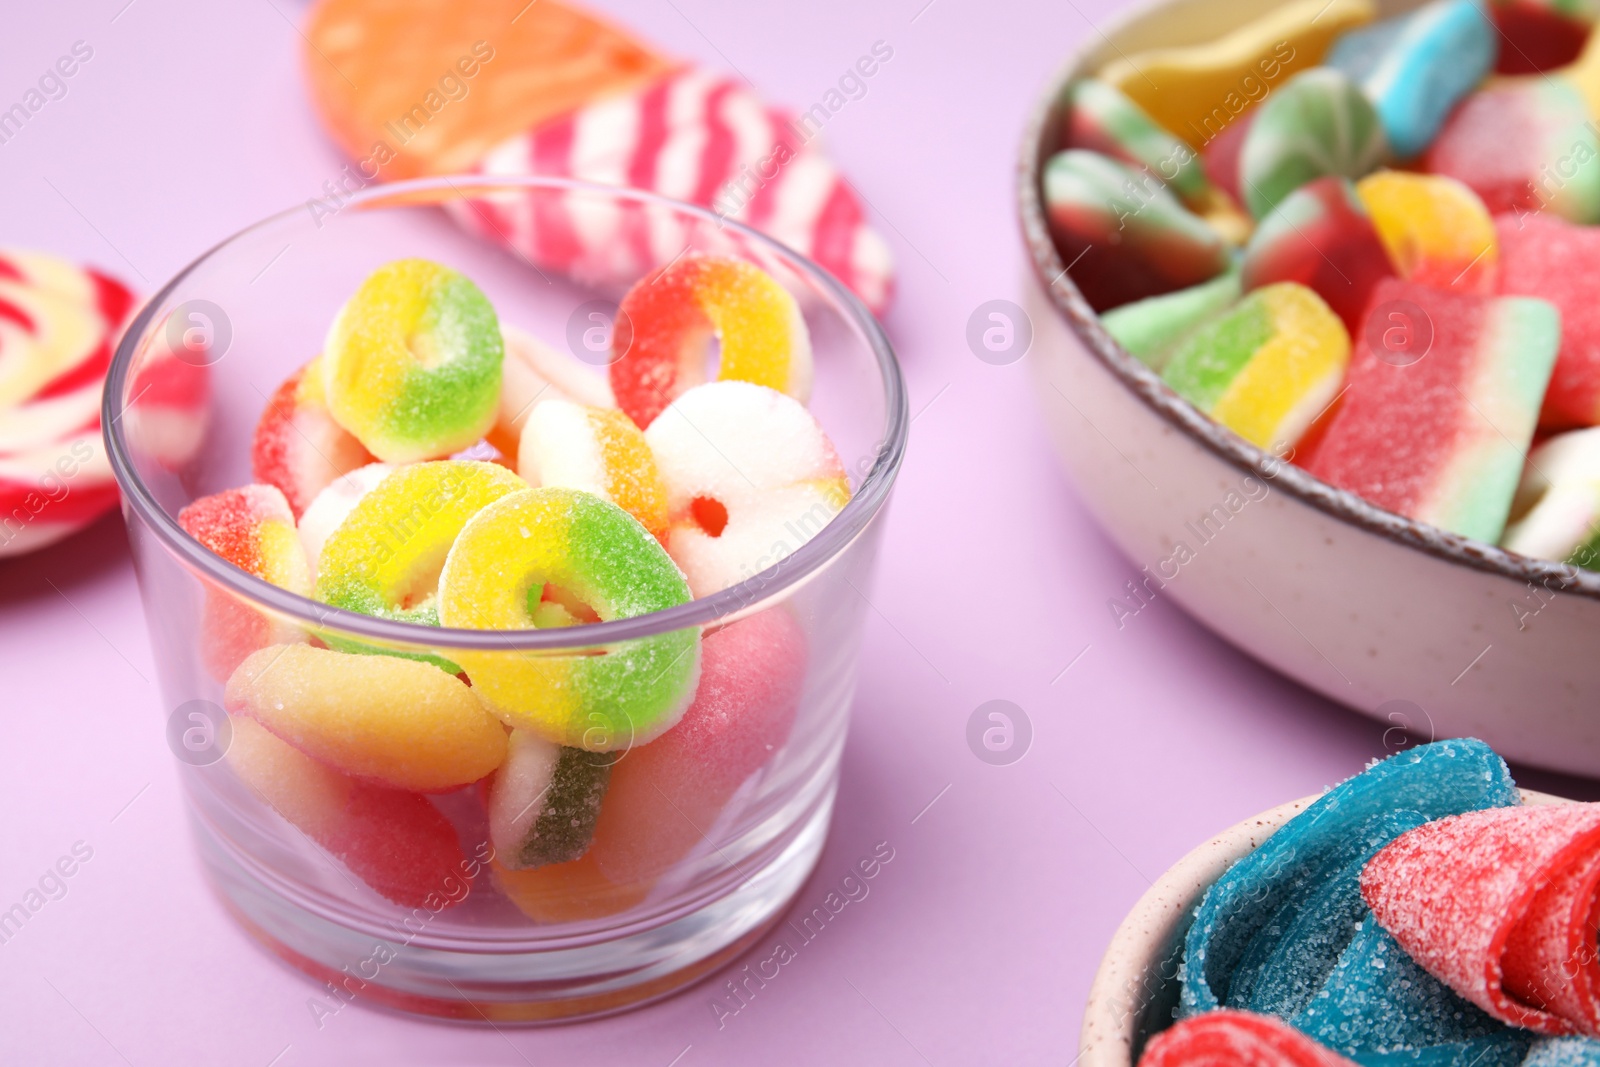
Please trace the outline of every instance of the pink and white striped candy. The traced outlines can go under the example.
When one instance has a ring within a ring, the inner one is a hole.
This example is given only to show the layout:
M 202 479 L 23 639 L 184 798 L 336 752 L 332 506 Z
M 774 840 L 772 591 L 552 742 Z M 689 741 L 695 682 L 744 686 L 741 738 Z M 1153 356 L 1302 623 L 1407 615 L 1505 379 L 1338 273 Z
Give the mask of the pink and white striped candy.
M 893 268 L 888 246 L 867 223 L 858 197 L 807 133 L 807 124 L 768 106 L 737 81 L 703 69 L 686 69 L 629 95 L 599 101 L 499 144 L 477 165 L 488 176 L 540 174 L 643 189 L 705 207 L 763 232 L 816 261 L 850 287 L 874 312 L 883 310 L 891 296 Z M 496 196 L 456 205 L 452 212 L 464 225 L 485 238 L 512 246 L 532 262 L 596 284 L 627 284 L 680 255 L 687 240 L 679 219 L 639 206 L 542 191 L 522 197 Z
M 46 255 L 0 249 L 0 557 L 19 555 L 62 539 L 116 505 L 118 494 L 101 438 L 100 415 L 104 379 L 113 348 L 133 306 L 133 294 L 111 278 Z

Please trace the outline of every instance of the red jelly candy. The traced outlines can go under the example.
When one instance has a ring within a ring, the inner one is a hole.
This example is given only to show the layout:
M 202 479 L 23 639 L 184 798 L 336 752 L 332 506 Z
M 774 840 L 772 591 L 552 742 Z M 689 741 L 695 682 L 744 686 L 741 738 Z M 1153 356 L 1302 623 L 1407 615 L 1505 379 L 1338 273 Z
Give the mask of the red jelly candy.
M 1352 1062 L 1273 1017 L 1234 1010 L 1215 1010 L 1180 1021 L 1151 1040 L 1139 1061 L 1139 1067 L 1354 1067 Z
M 1432 822 L 1404 834 L 1371 859 L 1362 874 L 1362 894 L 1380 924 L 1430 973 L 1498 1019 L 1544 1033 L 1600 1035 L 1600 963 L 1595 950 L 1596 887 L 1600 879 L 1600 804 L 1569 804 L 1488 809 Z
M 1242 283 L 1246 292 L 1275 282 L 1294 281 L 1313 289 L 1343 321 L 1353 337 L 1360 328 L 1370 294 L 1379 281 L 1394 274 L 1389 257 L 1367 211 L 1347 178 L 1328 176 L 1310 182 L 1288 196 L 1262 220 L 1246 249 L 1242 264 Z
M 1560 350 L 1540 415 L 1540 426 L 1546 429 L 1566 429 L 1600 424 L 1600 300 L 1596 300 L 1596 268 L 1600 263 L 1600 229 L 1575 225 L 1549 214 L 1523 216 L 1503 215 L 1495 220 L 1501 260 L 1499 284 L 1500 294 L 1536 296 L 1555 304 L 1561 316 Z

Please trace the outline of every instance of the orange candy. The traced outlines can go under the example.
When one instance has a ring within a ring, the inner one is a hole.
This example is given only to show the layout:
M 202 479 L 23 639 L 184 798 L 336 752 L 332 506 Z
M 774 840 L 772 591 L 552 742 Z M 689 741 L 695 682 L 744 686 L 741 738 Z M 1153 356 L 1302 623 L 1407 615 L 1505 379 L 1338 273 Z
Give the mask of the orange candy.
M 304 62 L 313 100 L 334 138 L 358 164 L 362 178 L 387 180 L 466 171 L 499 142 L 602 96 L 622 93 L 663 77 L 674 66 L 614 27 L 554 0 L 451 0 L 322 0 L 306 19 Z
M 538 405 L 526 419 L 518 453 L 518 473 L 531 485 L 578 489 L 590 492 L 619 506 L 635 518 L 659 540 L 668 526 L 667 491 L 654 457 L 644 435 L 627 415 L 614 408 L 587 407 L 561 400 L 548 400 Z
M 1367 209 L 1399 277 L 1426 285 L 1487 295 L 1494 292 L 1498 266 L 1498 243 L 1493 221 L 1481 198 L 1464 184 L 1449 177 L 1396 171 L 1380 171 L 1359 181 L 1355 191 Z

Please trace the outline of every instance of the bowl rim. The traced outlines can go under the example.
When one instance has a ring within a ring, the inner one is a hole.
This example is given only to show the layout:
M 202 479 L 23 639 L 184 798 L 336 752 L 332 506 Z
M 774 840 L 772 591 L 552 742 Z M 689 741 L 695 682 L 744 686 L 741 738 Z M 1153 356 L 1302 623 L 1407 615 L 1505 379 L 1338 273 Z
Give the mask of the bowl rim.
M 125 385 L 139 345 L 157 311 L 185 279 L 240 240 L 304 214 L 303 202 L 277 212 L 222 239 L 189 262 L 146 301 L 120 338 L 106 376 L 101 415 L 108 456 L 130 523 L 135 514 L 179 561 L 205 578 L 314 631 L 329 629 L 401 645 L 446 649 L 484 648 L 538 652 L 586 649 L 710 624 L 778 600 L 839 556 L 870 524 L 888 498 L 905 455 L 909 424 L 907 390 L 898 360 L 882 326 L 858 297 L 814 261 L 756 230 L 701 207 L 642 190 L 556 177 L 458 174 L 371 185 L 347 198 L 340 213 L 387 207 L 442 207 L 451 201 L 513 189 L 548 189 L 630 201 L 695 217 L 767 250 L 822 292 L 866 343 L 881 376 L 886 417 L 869 467 L 848 503 L 812 538 L 767 569 L 717 593 L 672 608 L 628 618 L 559 629 L 476 630 L 428 626 L 374 617 L 333 607 L 273 585 L 214 555 L 166 513 L 133 465 L 123 421 Z
M 1283 458 L 1246 440 L 1207 416 L 1169 388 L 1160 376 L 1114 341 L 1069 275 L 1050 235 L 1043 208 L 1041 177 L 1046 149 L 1054 150 L 1055 119 L 1068 87 L 1088 74 L 1084 69 L 1093 43 L 1075 52 L 1048 81 L 1046 91 L 1035 101 L 1024 128 L 1015 175 L 1018 219 L 1028 255 L 1029 275 L 1081 345 L 1123 386 L 1162 419 L 1223 462 L 1249 473 L 1268 477 L 1296 499 L 1344 523 L 1445 562 L 1548 589 L 1600 599 L 1600 573 L 1562 562 L 1534 559 L 1391 512 L 1317 478 Z M 1113 42 L 1124 29 L 1168 4 L 1162 1 L 1137 4 L 1097 40 Z
M 1142 1005 L 1128 1005 L 1128 991 L 1152 984 L 1146 978 L 1149 964 L 1173 940 L 1177 924 L 1186 921 L 1206 890 L 1235 862 L 1252 852 L 1291 819 L 1323 797 L 1327 790 L 1278 805 L 1230 826 L 1188 851 L 1147 888 L 1117 927 L 1102 956 L 1091 985 L 1081 1026 L 1078 1055 L 1080 1067 L 1133 1067 L 1132 1050 L 1138 1034 Z M 1518 787 L 1523 805 L 1570 804 L 1574 800 Z

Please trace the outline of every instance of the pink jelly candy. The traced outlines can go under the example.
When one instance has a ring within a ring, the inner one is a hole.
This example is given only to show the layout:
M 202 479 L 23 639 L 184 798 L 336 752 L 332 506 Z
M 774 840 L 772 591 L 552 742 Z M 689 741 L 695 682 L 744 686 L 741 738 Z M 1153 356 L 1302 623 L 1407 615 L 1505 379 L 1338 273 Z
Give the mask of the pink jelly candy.
M 253 473 L 258 482 L 274 485 L 282 490 L 298 519 L 320 491 L 339 476 L 375 461 L 355 437 L 337 424 L 329 413 L 324 399 L 320 361 L 315 359 L 283 382 L 267 403 L 256 429 L 251 450 Z
M 1308 183 L 1289 195 L 1260 222 L 1244 253 L 1241 280 L 1246 291 L 1281 281 L 1296 281 L 1314 290 L 1344 322 L 1352 335 L 1358 330 L 1372 290 L 1382 278 L 1394 276 L 1390 259 L 1367 211 L 1349 179 L 1330 175 Z
M 1481 810 L 1428 823 L 1401 836 L 1371 859 L 1361 875 L 1362 895 L 1379 922 L 1417 962 L 1459 994 L 1502 1021 L 1544 1033 L 1600 1035 L 1600 964 L 1594 945 L 1600 863 L 1600 804 L 1554 804 Z
M 360 782 L 334 771 L 287 744 L 248 717 L 231 718 L 232 735 L 226 758 L 233 771 L 280 815 L 333 856 L 376 892 L 399 905 L 440 910 L 465 898 L 470 887 L 464 874 L 465 864 L 455 830 L 443 814 L 422 796 Z
M 1518 218 L 1507 215 L 1495 219 L 1501 258 L 1499 290 L 1502 294 L 1536 296 L 1555 304 L 1561 315 L 1561 346 L 1540 416 L 1541 427 L 1553 430 L 1600 424 L 1600 300 L 1596 300 L 1595 273 L 1600 261 L 1600 229 L 1574 225 L 1549 214 Z
M 704 639 L 701 681 L 694 700 L 678 725 L 654 741 L 631 750 L 614 765 L 590 850 L 597 866 L 611 882 L 622 885 L 645 882 L 660 875 L 701 841 L 744 780 L 763 766 L 788 735 L 795 717 L 806 666 L 806 640 L 798 624 L 782 609 L 769 609 L 713 633 Z
M 1273 1017 L 1242 1011 L 1225 1009 L 1207 1012 L 1180 1021 L 1151 1039 L 1139 1061 L 1139 1067 L 1354 1067 L 1352 1062 Z
M 294 517 L 282 492 L 272 485 L 249 485 L 197 499 L 178 513 L 179 525 L 209 550 L 248 573 L 305 597 L 311 593 L 310 568 L 295 528 Z M 201 633 L 201 652 L 208 670 L 218 681 L 226 681 L 241 662 L 255 651 L 273 644 L 290 643 L 304 639 L 297 629 L 269 618 L 222 589 L 208 584 Z

